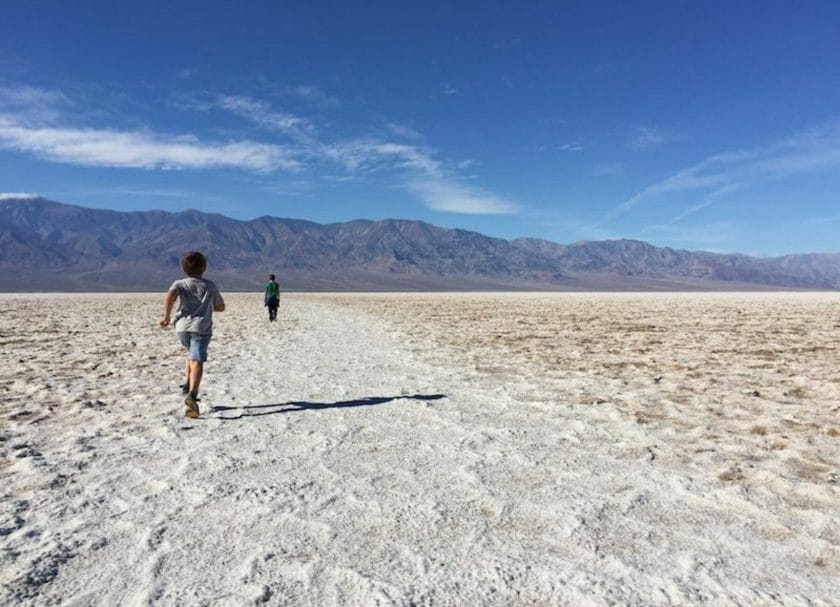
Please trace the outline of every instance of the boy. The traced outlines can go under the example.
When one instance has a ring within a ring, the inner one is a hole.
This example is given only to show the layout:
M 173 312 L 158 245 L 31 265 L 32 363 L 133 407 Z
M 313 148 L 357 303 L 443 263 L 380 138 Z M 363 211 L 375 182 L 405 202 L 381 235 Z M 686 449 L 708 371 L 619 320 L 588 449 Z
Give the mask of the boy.
M 275 274 L 269 274 L 269 281 L 265 286 L 265 293 L 264 298 L 265 304 L 268 308 L 270 322 L 274 322 L 276 319 L 277 311 L 279 304 L 279 286 L 275 279 Z
M 198 393 L 203 371 L 203 364 L 207 359 L 207 348 L 212 335 L 212 313 L 225 311 L 225 303 L 215 284 L 208 280 L 202 278 L 207 266 L 206 256 L 199 252 L 189 252 L 181 259 L 181 269 L 187 277 L 174 282 L 164 297 L 163 306 L 163 313 L 158 325 L 166 328 L 170 323 L 170 316 L 175 300 L 179 299 L 179 309 L 175 318 L 175 331 L 181 343 L 188 351 L 185 367 L 185 384 L 181 387 L 185 397 L 186 417 L 194 419 L 199 417 Z

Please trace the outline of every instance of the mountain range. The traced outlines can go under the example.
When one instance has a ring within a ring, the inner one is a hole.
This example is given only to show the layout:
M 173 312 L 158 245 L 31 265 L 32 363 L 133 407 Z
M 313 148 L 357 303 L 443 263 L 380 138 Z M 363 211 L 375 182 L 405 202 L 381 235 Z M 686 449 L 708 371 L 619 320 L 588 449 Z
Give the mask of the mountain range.
M 284 290 L 335 291 L 448 290 L 653 290 L 840 289 L 840 253 L 816 253 L 767 258 L 672 249 L 634 240 L 590 241 L 564 245 L 545 240 L 526 238 L 507 240 L 458 229 L 449 229 L 411 220 L 354 221 L 324 225 L 302 220 L 265 217 L 244 221 L 193 210 L 174 213 L 161 211 L 119 212 L 64 204 L 40 198 L 0 199 L 0 291 L 161 291 L 180 275 L 179 258 L 188 250 L 202 250 L 210 260 L 208 274 L 225 290 L 259 290 L 270 273 L 275 273 Z

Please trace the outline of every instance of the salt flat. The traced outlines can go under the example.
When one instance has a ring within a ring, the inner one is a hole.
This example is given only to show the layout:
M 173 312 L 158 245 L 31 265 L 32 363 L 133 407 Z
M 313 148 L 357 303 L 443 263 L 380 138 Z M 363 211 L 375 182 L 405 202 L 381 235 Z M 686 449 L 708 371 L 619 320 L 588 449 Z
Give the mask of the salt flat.
M 184 420 L 178 388 L 183 357 L 172 332 L 156 327 L 161 297 L 157 295 L 0 295 L 0 604 L 31 604 L 550 605 L 835 605 L 840 571 L 840 294 L 657 294 L 285 295 L 278 324 L 269 324 L 259 295 L 228 295 L 228 311 L 218 316 L 202 392 L 202 420 Z

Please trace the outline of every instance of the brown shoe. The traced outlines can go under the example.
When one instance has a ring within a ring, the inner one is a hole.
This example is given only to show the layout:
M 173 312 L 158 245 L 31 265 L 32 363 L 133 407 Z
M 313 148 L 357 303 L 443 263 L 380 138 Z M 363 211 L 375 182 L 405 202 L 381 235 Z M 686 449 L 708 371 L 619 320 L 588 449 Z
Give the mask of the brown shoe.
M 185 416 L 192 419 L 195 419 L 199 417 L 199 413 L 198 398 L 192 394 L 188 394 L 184 401 L 186 408 Z

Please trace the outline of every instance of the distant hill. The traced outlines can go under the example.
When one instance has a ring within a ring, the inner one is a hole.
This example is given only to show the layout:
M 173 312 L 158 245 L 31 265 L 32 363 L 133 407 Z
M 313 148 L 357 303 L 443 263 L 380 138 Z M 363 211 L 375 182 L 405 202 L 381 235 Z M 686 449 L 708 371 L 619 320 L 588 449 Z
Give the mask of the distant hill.
M 179 275 L 178 261 L 183 253 L 194 248 L 206 252 L 210 261 L 210 274 L 225 290 L 250 290 L 260 288 L 269 272 L 276 273 L 284 289 L 324 291 L 544 289 L 565 290 L 710 290 L 752 288 L 840 289 L 840 253 L 761 258 L 659 248 L 640 241 L 622 240 L 562 244 L 536 239 L 503 240 L 464 230 L 446 229 L 418 221 L 395 220 L 361 221 L 323 225 L 308 221 L 263 217 L 246 222 L 193 210 L 181 212 L 120 212 L 72 206 L 38 198 L 0 200 L 0 290 L 140 291 L 161 290 Z

